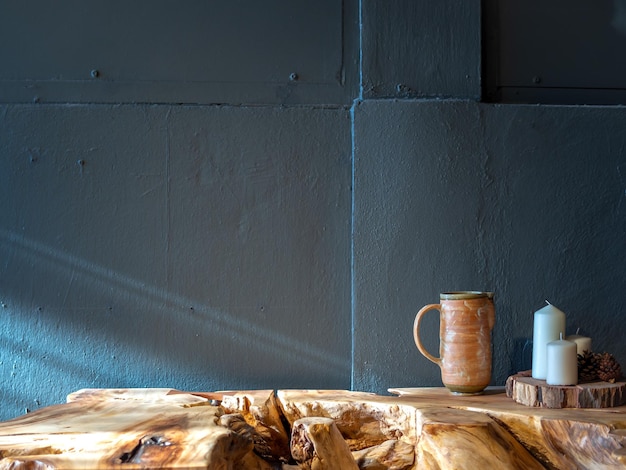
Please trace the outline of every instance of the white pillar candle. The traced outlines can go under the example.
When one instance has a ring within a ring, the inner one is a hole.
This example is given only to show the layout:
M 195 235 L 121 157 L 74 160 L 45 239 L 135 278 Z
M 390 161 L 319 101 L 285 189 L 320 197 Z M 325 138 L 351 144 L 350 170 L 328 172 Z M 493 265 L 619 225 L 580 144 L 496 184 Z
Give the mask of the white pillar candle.
M 546 348 L 547 352 L 547 370 L 546 383 L 549 385 L 576 385 L 578 378 L 577 350 L 574 342 L 563 340 L 561 335 L 561 339 L 554 341 L 548 343 Z
M 582 355 L 586 351 L 592 352 L 592 342 L 590 337 L 583 336 L 578 334 L 578 329 L 576 334 L 565 337 L 565 340 L 570 341 L 576 343 L 577 349 L 577 354 Z
M 533 341 L 532 362 L 532 378 L 545 380 L 547 375 L 547 344 L 552 341 L 559 340 L 560 333 L 565 331 L 565 315 L 563 312 L 546 301 L 547 305 L 534 313 Z

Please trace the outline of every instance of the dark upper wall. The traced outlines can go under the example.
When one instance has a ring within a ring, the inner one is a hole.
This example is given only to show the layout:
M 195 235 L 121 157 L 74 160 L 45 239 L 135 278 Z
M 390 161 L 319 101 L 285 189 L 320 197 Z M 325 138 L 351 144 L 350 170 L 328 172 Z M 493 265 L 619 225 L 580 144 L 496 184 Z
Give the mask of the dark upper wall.
M 483 0 L 483 49 L 482 61 L 484 71 L 482 79 L 484 100 L 492 102 L 561 104 L 626 104 L 626 65 L 622 59 L 621 52 L 626 46 L 626 4 L 621 0 L 598 0 L 592 3 L 582 0 L 556 0 L 549 2 L 510 2 L 503 0 Z
M 116 0 L 86 3 L 69 0 L 52 4 L 36 0 L 2 4 L 0 19 L 0 102 L 81 103 L 268 104 L 350 104 L 358 90 L 358 0 L 322 0 L 314 2 L 271 0 L 260 2 L 217 0 L 210 1 L 188 0 L 184 2 L 139 0 L 131 2 Z
M 362 1 L 362 94 L 364 99 L 398 98 L 403 99 L 450 98 L 479 100 L 481 91 L 481 55 L 480 2 L 475 0 L 463 2 L 446 0 L 434 2 L 405 0 L 392 2 L 377 0 Z

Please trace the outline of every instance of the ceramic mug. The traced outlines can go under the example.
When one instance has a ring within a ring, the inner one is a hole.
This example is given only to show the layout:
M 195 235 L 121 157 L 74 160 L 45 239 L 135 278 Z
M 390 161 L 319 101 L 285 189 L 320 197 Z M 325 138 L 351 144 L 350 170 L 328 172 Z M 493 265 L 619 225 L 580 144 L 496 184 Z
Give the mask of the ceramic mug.
M 427 305 L 420 309 L 415 318 L 413 330 L 415 343 L 421 354 L 440 367 L 443 385 L 453 393 L 464 394 L 480 394 L 489 384 L 491 377 L 492 357 L 491 334 L 495 321 L 495 311 L 492 292 L 460 291 L 440 294 L 440 303 Z M 438 310 L 440 314 L 440 348 L 439 357 L 435 357 L 426 350 L 420 339 L 420 325 L 424 314 L 432 310 Z

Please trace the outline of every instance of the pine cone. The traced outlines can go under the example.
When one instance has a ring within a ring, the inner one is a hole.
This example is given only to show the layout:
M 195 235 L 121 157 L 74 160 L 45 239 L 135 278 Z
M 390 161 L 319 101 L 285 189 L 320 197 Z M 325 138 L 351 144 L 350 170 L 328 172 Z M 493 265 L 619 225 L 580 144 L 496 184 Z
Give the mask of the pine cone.
M 614 356 L 606 352 L 596 355 L 597 367 L 597 374 L 599 379 L 608 382 L 613 383 L 621 377 L 621 366 L 614 357 Z
M 584 382 L 593 381 L 598 378 L 597 371 L 597 359 L 595 354 L 587 350 L 582 353 L 577 355 L 578 363 L 578 376 L 579 382 Z

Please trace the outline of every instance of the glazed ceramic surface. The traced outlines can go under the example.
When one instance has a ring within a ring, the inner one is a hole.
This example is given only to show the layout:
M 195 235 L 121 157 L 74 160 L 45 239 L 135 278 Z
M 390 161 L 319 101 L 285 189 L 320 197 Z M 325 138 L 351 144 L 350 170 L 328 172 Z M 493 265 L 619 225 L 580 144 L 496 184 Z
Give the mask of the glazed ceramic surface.
M 428 359 L 440 367 L 443 384 L 453 393 L 481 393 L 489 384 L 491 377 L 492 353 L 491 334 L 495 321 L 495 311 L 492 293 L 486 292 L 463 291 L 440 294 L 440 303 L 426 305 L 416 314 L 413 331 L 415 343 L 419 351 Z M 420 326 L 423 316 L 432 309 L 440 312 L 440 357 L 435 357 L 426 350 L 420 339 Z

